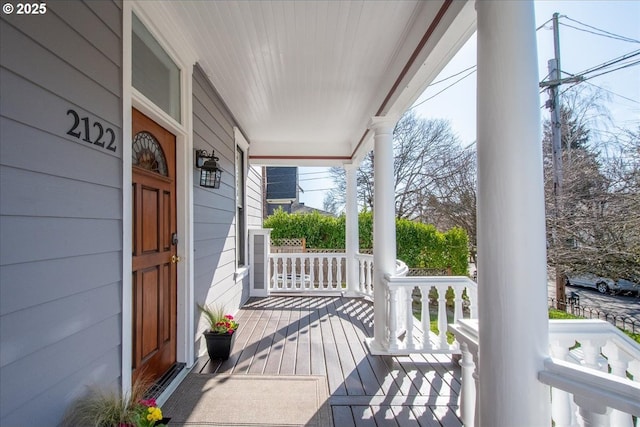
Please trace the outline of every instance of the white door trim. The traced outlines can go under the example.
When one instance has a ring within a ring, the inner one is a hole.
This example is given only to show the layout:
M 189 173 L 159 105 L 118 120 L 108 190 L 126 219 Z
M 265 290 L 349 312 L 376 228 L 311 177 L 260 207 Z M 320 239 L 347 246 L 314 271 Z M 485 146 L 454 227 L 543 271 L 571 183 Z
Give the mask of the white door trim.
M 177 31 L 169 29 L 163 18 L 157 18 L 158 4 L 145 5 L 145 2 L 136 2 L 125 0 L 123 6 L 123 215 L 123 279 L 122 336 L 122 389 L 124 393 L 131 389 L 133 304 L 132 297 L 132 246 L 132 197 L 131 128 L 132 124 L 131 109 L 134 107 L 164 127 L 176 136 L 176 178 L 177 230 L 179 239 L 177 250 L 182 260 L 178 265 L 177 278 L 177 314 L 176 353 L 177 361 L 185 363 L 190 367 L 195 361 L 194 341 L 195 333 L 194 321 L 193 240 L 193 161 L 192 118 L 192 77 L 195 58 L 183 39 L 178 38 Z M 180 69 L 181 102 L 181 123 L 175 120 L 138 91 L 132 87 L 131 67 L 132 17 L 134 12 Z

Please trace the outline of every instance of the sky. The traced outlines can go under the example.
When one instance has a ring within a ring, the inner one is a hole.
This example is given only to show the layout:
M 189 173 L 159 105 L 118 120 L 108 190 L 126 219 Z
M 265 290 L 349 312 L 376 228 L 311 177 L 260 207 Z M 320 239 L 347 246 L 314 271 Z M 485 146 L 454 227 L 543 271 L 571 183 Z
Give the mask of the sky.
M 536 27 L 542 26 L 557 11 L 560 15 L 560 54 L 562 71 L 575 74 L 620 56 L 640 49 L 640 43 L 633 43 L 578 30 L 569 26 L 589 31 L 598 32 L 581 24 L 585 24 L 630 39 L 640 40 L 640 0 L 615 1 L 577 0 L 569 1 L 535 0 Z M 428 88 L 418 99 L 413 108 L 418 115 L 427 118 L 441 118 L 449 120 L 462 145 L 467 146 L 475 141 L 476 127 L 476 74 L 467 72 Z M 606 105 L 610 113 L 613 123 L 599 135 L 606 137 L 606 132 L 615 131 L 615 127 L 632 128 L 640 124 L 640 64 L 591 79 L 581 85 L 592 84 L 604 89 L 610 100 Z M 300 194 L 300 201 L 311 207 L 322 209 L 325 189 L 333 187 L 325 168 L 300 168 L 300 186 L 305 192 Z M 476 39 L 475 33 L 433 82 L 451 76 L 476 64 Z M 554 56 L 552 31 L 550 22 L 537 31 L 539 74 L 540 80 L 548 74 L 547 61 Z M 541 109 L 542 119 L 549 118 L 548 109 Z M 541 107 L 548 96 L 544 92 L 541 97 Z M 568 84 L 561 86 L 561 91 L 570 90 Z M 457 83 L 453 83 L 468 74 L 470 75 Z

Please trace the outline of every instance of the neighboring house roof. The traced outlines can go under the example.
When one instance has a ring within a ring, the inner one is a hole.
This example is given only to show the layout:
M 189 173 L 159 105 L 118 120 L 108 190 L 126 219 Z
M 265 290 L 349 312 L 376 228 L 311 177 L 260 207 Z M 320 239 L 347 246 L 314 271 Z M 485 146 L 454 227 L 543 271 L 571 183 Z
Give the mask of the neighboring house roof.
M 316 212 L 322 215 L 329 216 L 335 216 L 333 213 L 319 209 L 311 207 L 305 206 L 304 203 L 293 203 L 291 209 L 291 213 L 311 213 Z

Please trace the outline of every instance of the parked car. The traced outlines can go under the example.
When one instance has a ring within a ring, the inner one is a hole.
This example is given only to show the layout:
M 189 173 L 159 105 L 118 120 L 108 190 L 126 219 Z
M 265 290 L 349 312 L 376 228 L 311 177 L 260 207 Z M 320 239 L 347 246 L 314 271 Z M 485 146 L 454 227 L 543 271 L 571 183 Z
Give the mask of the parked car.
M 607 278 L 602 277 L 588 273 L 566 277 L 566 285 L 578 286 L 596 289 L 601 293 L 613 292 L 615 293 L 618 288 L 617 284 L 614 280 Z
M 624 278 L 617 280 L 618 289 L 617 293 L 634 293 L 640 297 L 640 279 L 632 279 Z
M 620 279 L 616 281 L 612 279 L 599 276 L 590 273 L 581 274 L 566 277 L 566 285 L 578 286 L 596 289 L 599 292 L 604 294 L 610 292 L 614 294 L 629 292 L 637 292 L 640 288 L 638 284 L 628 279 Z

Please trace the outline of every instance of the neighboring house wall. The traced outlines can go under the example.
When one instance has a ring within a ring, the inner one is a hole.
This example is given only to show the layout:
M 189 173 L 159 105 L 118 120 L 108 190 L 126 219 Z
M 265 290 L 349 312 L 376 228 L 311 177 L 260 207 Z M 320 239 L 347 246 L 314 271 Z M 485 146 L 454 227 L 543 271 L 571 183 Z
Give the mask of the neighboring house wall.
M 39 16 L 1 14 L 0 125 L 0 343 L 0 426 L 57 425 L 67 405 L 92 383 L 119 385 L 121 371 L 122 241 L 122 12 L 120 2 L 101 1 L 97 2 L 47 2 L 47 13 Z M 68 134 L 75 121 L 69 110 L 76 111 L 80 120 L 87 116 L 91 140 L 97 139 L 97 123 L 114 131 L 115 152 L 84 141 L 84 121 L 74 130 L 82 135 L 78 138 Z
M 193 139 L 194 149 L 203 149 L 210 153 L 213 149 L 223 171 L 220 189 L 207 189 L 199 186 L 199 169 L 194 169 L 194 257 L 194 297 L 196 303 L 206 303 L 214 306 L 220 303 L 228 312 L 235 312 L 248 297 L 248 280 L 236 283 L 236 230 L 235 226 L 236 204 L 234 171 L 235 167 L 235 157 L 234 120 L 217 93 L 201 69 L 196 65 L 193 76 Z M 201 332 L 207 327 L 203 320 L 200 324 L 200 313 L 196 311 L 196 354 L 202 354 L 205 348 Z M 255 180 L 250 173 L 250 183 Z
M 292 205 L 298 201 L 298 167 L 265 167 L 266 181 L 265 190 L 266 207 L 265 218 L 280 209 L 287 213 L 292 213 Z

